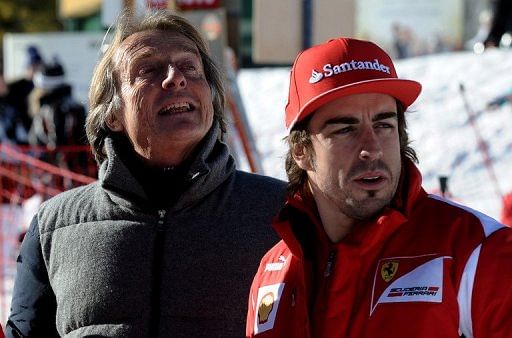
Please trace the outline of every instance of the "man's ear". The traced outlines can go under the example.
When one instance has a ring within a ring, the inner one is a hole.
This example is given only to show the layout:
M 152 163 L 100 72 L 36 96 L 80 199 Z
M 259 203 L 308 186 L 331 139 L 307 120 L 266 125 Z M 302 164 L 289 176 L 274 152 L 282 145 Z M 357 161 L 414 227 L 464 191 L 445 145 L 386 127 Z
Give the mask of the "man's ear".
M 307 149 L 303 146 L 295 144 L 292 149 L 292 154 L 293 158 L 299 167 L 304 170 L 309 171 L 313 170 L 312 157 L 311 155 L 307 153 Z
M 124 131 L 124 127 L 122 123 L 116 115 L 115 113 L 111 113 L 107 118 L 106 123 L 110 130 L 114 132 L 120 132 Z

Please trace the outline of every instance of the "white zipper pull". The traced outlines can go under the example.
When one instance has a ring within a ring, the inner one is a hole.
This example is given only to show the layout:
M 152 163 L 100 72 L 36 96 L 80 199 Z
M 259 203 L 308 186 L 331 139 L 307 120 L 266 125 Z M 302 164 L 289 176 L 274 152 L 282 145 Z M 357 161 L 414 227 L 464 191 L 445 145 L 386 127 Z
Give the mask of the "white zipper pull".
M 330 252 L 324 272 L 324 277 L 329 277 L 332 271 L 334 265 L 334 261 L 336 256 L 336 250 L 335 252 L 334 250 Z
M 166 210 L 160 209 L 162 210 L 158 210 L 159 219 L 158 222 L 159 225 L 163 225 L 164 223 L 165 216 L 166 214 Z

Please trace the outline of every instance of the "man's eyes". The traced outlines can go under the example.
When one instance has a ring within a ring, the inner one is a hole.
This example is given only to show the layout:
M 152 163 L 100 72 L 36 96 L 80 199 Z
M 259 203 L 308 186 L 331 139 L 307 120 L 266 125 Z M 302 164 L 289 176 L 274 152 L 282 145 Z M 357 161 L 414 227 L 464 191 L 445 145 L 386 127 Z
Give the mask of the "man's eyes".
M 349 126 L 342 127 L 335 129 L 333 133 L 336 134 L 346 134 L 356 130 L 357 129 L 353 126 L 349 125 Z
M 138 74 L 141 75 L 146 75 L 154 73 L 156 69 L 157 68 L 152 65 L 146 65 L 148 66 L 143 66 L 138 69 Z
M 375 125 L 376 128 L 395 128 L 395 124 L 386 122 L 380 122 Z
M 200 62 L 199 61 L 189 60 L 191 61 L 184 62 L 180 64 L 177 64 L 178 69 L 183 73 L 186 75 L 195 76 L 200 76 L 204 75 L 204 71 L 202 66 Z
M 195 64 L 191 63 L 185 63 L 187 64 L 179 65 L 178 67 L 180 70 L 185 71 L 193 71 L 197 70 L 197 66 Z
M 339 127 L 333 128 L 331 132 L 332 134 L 343 135 L 355 132 L 359 129 L 357 125 L 340 125 Z M 391 129 L 396 128 L 396 124 L 389 122 L 378 122 L 373 125 L 373 128 L 378 129 Z
M 157 72 L 164 74 L 168 71 L 168 65 L 149 64 L 143 65 L 138 67 L 137 73 L 139 76 L 150 75 Z M 175 66 L 177 70 L 185 74 L 194 74 L 199 72 L 199 68 L 196 64 L 192 63 L 186 63 L 180 64 Z

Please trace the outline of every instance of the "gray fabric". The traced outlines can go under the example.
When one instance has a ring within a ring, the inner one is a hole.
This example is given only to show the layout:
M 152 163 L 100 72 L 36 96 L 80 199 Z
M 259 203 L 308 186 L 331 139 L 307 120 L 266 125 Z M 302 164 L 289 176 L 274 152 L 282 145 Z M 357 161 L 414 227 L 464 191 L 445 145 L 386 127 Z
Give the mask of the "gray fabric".
M 249 287 L 262 255 L 278 240 L 271 227 L 271 220 L 284 202 L 284 183 L 274 179 L 237 171 L 225 145 L 217 140 L 217 124 L 208 135 L 189 172 L 190 185 L 175 204 L 166 211 L 163 219 L 147 199 L 141 186 L 135 180 L 117 155 L 116 146 L 111 139 L 107 140 L 107 159 L 101 168 L 98 182 L 63 193 L 45 203 L 37 214 L 43 255 L 48 272 L 50 283 L 57 299 L 57 329 L 61 335 L 69 337 L 93 336 L 110 337 L 241 337 L 245 335 L 245 319 Z

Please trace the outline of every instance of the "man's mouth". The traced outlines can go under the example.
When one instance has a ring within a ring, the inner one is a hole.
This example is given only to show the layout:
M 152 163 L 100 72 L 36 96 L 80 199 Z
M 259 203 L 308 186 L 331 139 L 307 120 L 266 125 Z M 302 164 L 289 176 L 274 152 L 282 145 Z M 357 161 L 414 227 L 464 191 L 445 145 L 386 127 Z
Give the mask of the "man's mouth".
M 372 176 L 368 177 L 364 177 L 356 180 L 365 183 L 375 183 L 380 181 L 384 179 L 382 176 Z
M 166 115 L 170 115 L 188 112 L 194 111 L 195 107 L 193 104 L 187 102 L 183 102 L 181 103 L 175 103 L 165 107 L 158 112 L 158 115 L 164 116 Z
M 387 176 L 382 174 L 376 173 L 366 173 L 368 174 L 361 175 L 355 178 L 354 181 L 355 181 L 360 185 L 365 188 L 372 189 L 378 188 L 387 180 Z

